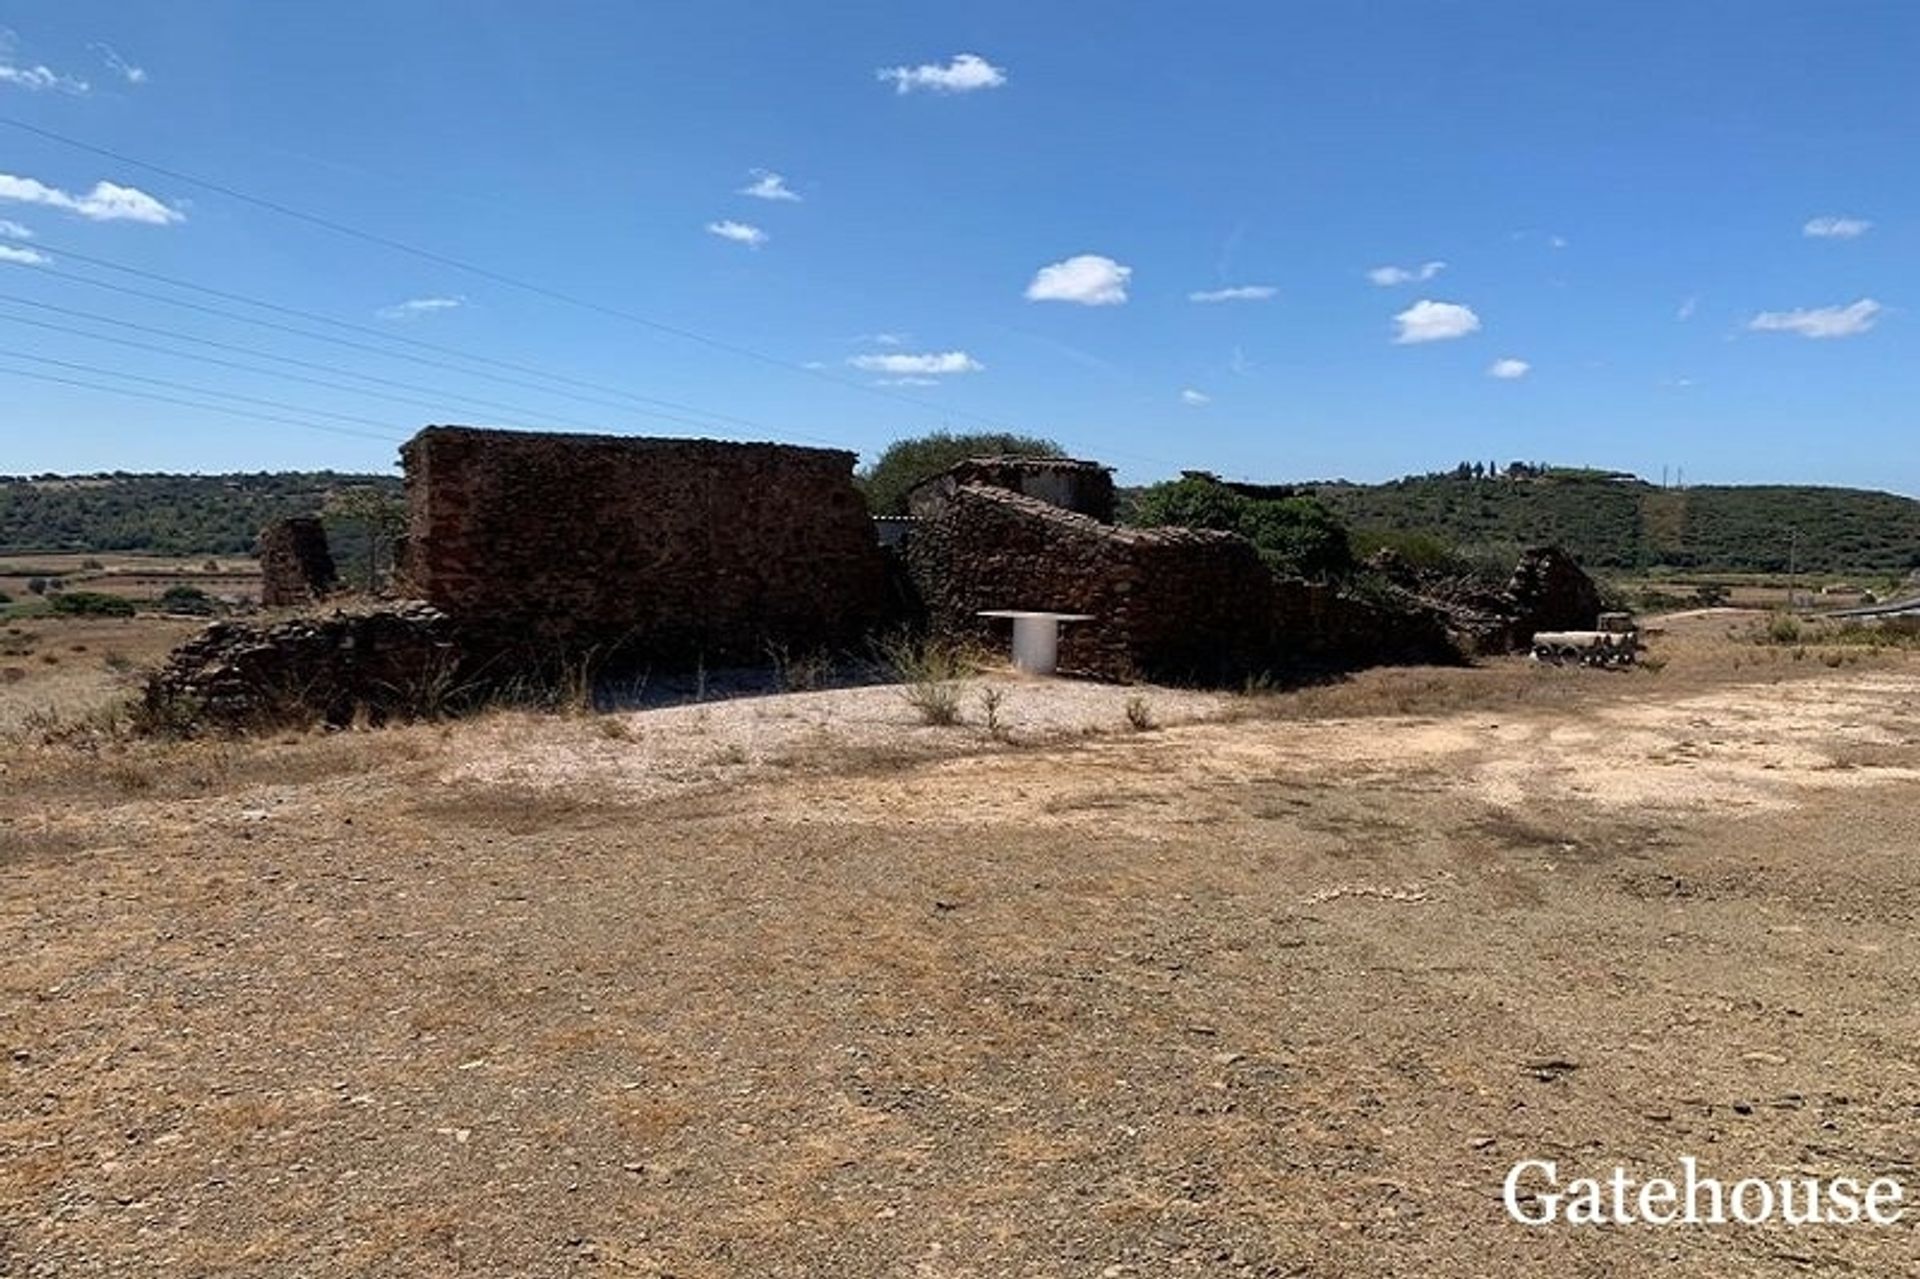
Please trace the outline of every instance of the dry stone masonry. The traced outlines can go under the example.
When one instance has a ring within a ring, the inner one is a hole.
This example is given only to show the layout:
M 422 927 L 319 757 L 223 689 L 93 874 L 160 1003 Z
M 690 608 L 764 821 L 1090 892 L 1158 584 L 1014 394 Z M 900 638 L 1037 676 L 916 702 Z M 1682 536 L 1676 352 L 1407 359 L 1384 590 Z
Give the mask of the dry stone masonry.
M 305 606 L 325 597 L 337 586 L 337 574 L 322 521 L 316 516 L 295 516 L 276 521 L 261 531 L 256 545 L 262 573 L 261 602 L 264 607 Z
M 410 590 L 462 624 L 533 643 L 627 651 L 645 660 L 758 660 L 771 642 L 796 650 L 850 644 L 879 621 L 886 599 L 885 568 L 863 500 L 852 483 L 853 453 L 770 444 L 533 433 L 435 426 L 403 446 L 410 519 L 402 574 Z
M 1008 455 L 968 459 L 916 486 L 908 495 L 909 512 L 919 519 L 936 519 L 959 488 L 969 485 L 981 485 L 1012 491 L 1091 518 L 1104 524 L 1113 522 L 1116 494 L 1109 468 L 1094 462 L 1074 459 Z
M 219 621 L 176 650 L 148 684 L 144 700 L 148 717 L 156 727 L 246 729 L 315 721 L 342 727 L 361 717 L 373 722 L 434 714 L 450 708 L 462 695 L 478 692 L 480 673 L 446 615 L 417 601 L 390 609 L 295 618 L 266 626 Z

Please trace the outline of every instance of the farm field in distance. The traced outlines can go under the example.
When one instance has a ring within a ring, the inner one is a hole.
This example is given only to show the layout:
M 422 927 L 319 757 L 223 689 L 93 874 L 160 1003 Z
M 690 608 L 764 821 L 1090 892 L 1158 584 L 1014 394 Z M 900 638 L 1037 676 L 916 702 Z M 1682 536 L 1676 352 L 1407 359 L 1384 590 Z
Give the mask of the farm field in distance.
M 95 592 L 144 602 L 155 599 L 172 586 L 194 587 L 217 599 L 234 598 L 257 601 L 261 584 L 258 563 L 249 556 L 168 556 L 126 552 L 63 552 L 0 555 L 0 593 L 12 598 L 12 606 L 0 605 L 0 619 L 6 616 L 10 606 L 14 611 L 33 611 L 38 599 L 29 586 L 35 579 L 60 581 L 66 590 Z
M 75 724 L 191 623 L 35 618 L 23 674 L 0 686 L 0 927 L 11 940 L 0 1000 L 9 1099 L 0 1121 L 0 1253 L 41 1273 L 844 1275 L 1891 1274 L 1911 1263 L 1911 1230 L 1527 1230 L 1504 1219 L 1500 1181 L 1519 1158 L 1656 1170 L 1691 1152 L 1736 1175 L 1920 1175 L 1920 902 L 1911 857 L 1920 835 L 1920 660 L 1912 650 L 1757 643 L 1766 615 L 1722 609 L 1661 623 L 1643 671 L 1560 670 L 1504 657 L 1466 669 L 1386 668 L 1318 687 L 1243 695 L 1031 681 L 997 671 L 966 683 L 959 727 L 925 727 L 891 686 L 573 716 L 505 712 L 388 730 L 173 742 L 49 736 L 29 712 L 55 692 Z M 981 688 L 1000 688 L 999 737 L 982 727 Z M 1154 727 L 1127 727 L 1137 697 Z

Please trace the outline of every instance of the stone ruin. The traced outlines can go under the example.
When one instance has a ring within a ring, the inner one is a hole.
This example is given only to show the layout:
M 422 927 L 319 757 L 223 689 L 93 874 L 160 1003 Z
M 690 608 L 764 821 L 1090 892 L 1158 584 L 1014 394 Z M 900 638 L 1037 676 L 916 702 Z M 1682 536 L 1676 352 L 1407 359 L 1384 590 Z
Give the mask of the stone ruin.
M 767 444 L 532 433 L 436 426 L 422 431 L 403 447 L 409 519 L 401 576 L 408 592 L 432 604 L 464 627 L 540 646 L 631 651 L 645 660 L 758 660 L 771 642 L 800 650 L 854 644 L 880 621 L 886 602 L 886 569 L 862 497 L 851 481 L 855 457 L 851 452 Z
M 1016 492 L 1064 510 L 1075 512 L 1107 525 L 1114 520 L 1115 492 L 1110 469 L 1096 462 L 1065 458 L 1003 455 L 965 460 L 912 488 L 906 497 L 910 515 L 921 520 L 937 520 L 960 487 L 980 485 Z
M 1390 549 L 1381 551 L 1369 560 L 1369 566 L 1388 585 L 1406 611 L 1427 613 L 1447 631 L 1457 647 L 1470 656 L 1520 651 L 1529 648 L 1535 631 L 1592 628 L 1604 606 L 1598 587 L 1565 550 L 1557 547 L 1536 547 L 1524 551 L 1503 590 L 1491 590 L 1478 581 L 1418 569 Z
M 149 684 L 147 709 L 154 724 L 201 721 L 238 728 L 308 718 L 335 724 L 437 713 L 561 671 L 766 661 L 770 651 L 850 650 L 881 626 L 918 615 L 937 637 L 983 639 L 994 635 L 982 609 L 1031 609 L 1089 613 L 1096 620 L 1064 628 L 1060 669 L 1097 678 L 1204 684 L 1398 661 L 1446 661 L 1525 643 L 1534 629 L 1591 624 L 1600 604 L 1591 580 L 1561 551 L 1529 551 L 1505 592 L 1447 591 L 1385 565 L 1388 599 L 1359 599 L 1332 586 L 1276 577 L 1251 543 L 1236 534 L 1195 529 L 1115 527 L 1108 469 L 1067 459 L 992 458 L 969 461 L 913 491 L 917 512 L 901 555 L 883 551 L 852 478 L 852 453 L 775 445 L 515 432 L 431 426 L 403 447 L 409 520 L 399 578 L 408 603 L 258 626 L 221 622 L 178 651 Z M 333 581 L 317 519 L 278 523 L 261 536 L 269 603 L 311 603 Z
M 852 477 L 853 453 L 769 444 L 531 433 L 438 426 L 424 429 L 403 447 L 409 520 L 398 576 L 407 604 L 259 627 L 226 622 L 177 651 L 148 687 L 148 708 L 157 721 L 182 706 L 212 722 L 235 727 L 281 719 L 403 715 L 495 688 L 581 670 L 767 659 L 770 646 L 798 652 L 857 644 L 889 616 L 887 565 Z M 275 601 L 310 603 L 316 595 L 311 539 L 302 521 L 287 521 L 262 536 Z
M 940 514 L 918 525 L 908 544 L 907 558 L 933 633 L 951 639 L 986 639 L 995 623 L 978 615 L 985 609 L 1023 609 L 1091 614 L 1094 620 L 1063 627 L 1059 660 L 1062 671 L 1105 679 L 1217 684 L 1286 671 L 1389 660 L 1443 660 L 1449 653 L 1443 634 L 1420 619 L 1401 619 L 1319 585 L 1274 577 L 1252 544 L 1235 533 L 1181 528 L 1116 527 L 1001 487 L 966 483 L 949 491 Z
M 260 603 L 265 607 L 305 606 L 324 598 L 334 590 L 339 579 L 321 518 L 309 515 L 278 519 L 261 531 L 256 545 L 262 575 Z
M 477 692 L 478 671 L 450 619 L 429 605 L 413 601 L 387 609 L 295 618 L 265 626 L 226 621 L 215 623 L 175 651 L 145 689 L 146 717 L 155 728 L 185 728 L 207 723 L 234 730 L 313 720 L 340 728 L 362 718 L 374 723 L 455 708 L 462 697 Z

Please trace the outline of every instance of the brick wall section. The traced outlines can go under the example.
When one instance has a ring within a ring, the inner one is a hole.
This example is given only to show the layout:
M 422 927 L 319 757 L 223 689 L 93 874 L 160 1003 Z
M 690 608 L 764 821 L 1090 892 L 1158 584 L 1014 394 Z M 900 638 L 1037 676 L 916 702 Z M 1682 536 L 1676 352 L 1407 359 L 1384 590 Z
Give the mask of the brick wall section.
M 1209 682 L 1258 666 L 1270 647 L 1269 575 L 1253 547 L 1238 535 L 1200 530 L 1119 528 L 1004 489 L 970 484 L 953 490 L 940 517 L 918 527 L 908 545 L 909 562 L 935 633 L 954 638 L 996 636 L 996 625 L 976 616 L 983 609 L 1029 609 L 1093 614 L 1094 621 L 1064 626 L 1060 654 L 1061 670 L 1101 678 Z
M 263 529 L 256 544 L 262 573 L 261 604 L 269 608 L 311 604 L 334 589 L 338 579 L 322 521 L 316 516 L 298 516 L 278 520 Z
M 879 619 L 886 600 L 883 561 L 862 499 L 851 481 L 854 454 L 842 451 L 713 441 L 548 434 L 437 426 L 424 429 L 403 447 L 409 509 L 404 576 L 408 589 L 461 623 L 538 643 L 620 645 L 645 658 L 760 659 L 769 641 L 799 648 L 850 643 Z

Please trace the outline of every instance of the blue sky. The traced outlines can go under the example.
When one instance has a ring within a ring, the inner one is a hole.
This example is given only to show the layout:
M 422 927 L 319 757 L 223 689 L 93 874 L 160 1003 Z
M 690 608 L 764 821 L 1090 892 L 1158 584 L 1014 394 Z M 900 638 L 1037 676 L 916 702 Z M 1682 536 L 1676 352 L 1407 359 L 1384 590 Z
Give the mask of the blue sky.
M 1383 478 L 1481 457 L 1685 472 L 1689 482 L 1822 482 L 1920 493 L 1914 300 L 1920 293 L 1920 173 L 1913 159 L 1920 7 L 1902 3 L 1610 3 L 765 5 L 346 0 L 322 6 L 214 0 L 171 6 L 64 0 L 0 5 L 0 116 L 119 154 L 118 160 L 0 124 L 0 424 L 0 471 L 388 469 L 396 442 L 428 420 L 503 421 L 838 444 L 869 455 L 904 433 L 995 426 L 1048 435 L 1141 481 L 1196 466 L 1250 479 Z M 691 340 L 319 228 L 131 162 L 143 161 L 711 340 Z M 85 284 L 77 276 L 312 330 L 319 325 L 115 271 L 107 262 L 376 330 L 326 329 L 350 348 Z M 558 395 L 549 374 L 693 407 L 676 422 Z M 23 371 L 336 426 L 342 435 L 19 376 Z M 184 351 L 317 379 L 323 387 L 180 357 Z M 395 337 L 516 364 L 525 374 L 393 343 Z M 410 384 L 401 405 L 335 369 Z M 140 349 L 44 328 L 50 323 L 164 349 Z

